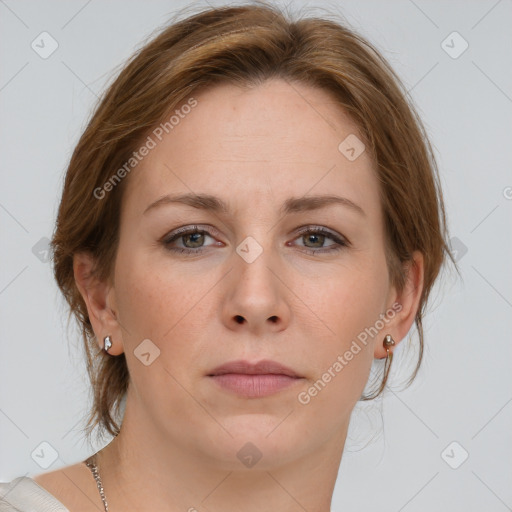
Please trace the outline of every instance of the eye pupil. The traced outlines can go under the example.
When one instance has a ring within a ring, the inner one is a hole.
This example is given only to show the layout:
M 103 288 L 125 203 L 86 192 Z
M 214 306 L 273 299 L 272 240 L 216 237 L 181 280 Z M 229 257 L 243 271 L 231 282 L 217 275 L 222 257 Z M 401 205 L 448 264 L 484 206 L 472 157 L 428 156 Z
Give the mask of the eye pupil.
M 319 240 L 320 244 L 320 246 L 322 246 L 325 238 L 325 235 L 319 234 L 309 234 L 304 237 L 307 239 L 313 239 L 313 241 L 312 243 L 315 244 L 315 240 L 314 239 L 316 239 L 317 244 Z
M 191 238 L 192 237 L 196 237 L 192 243 L 198 245 L 193 245 L 192 249 L 193 248 L 196 248 L 201 246 L 204 241 L 204 234 L 199 232 L 195 232 L 197 233 L 193 233 L 185 235 L 183 237 L 184 244 L 187 246 L 188 245 L 184 242 L 187 240 Z M 199 240 L 197 240 L 197 237 L 199 237 Z

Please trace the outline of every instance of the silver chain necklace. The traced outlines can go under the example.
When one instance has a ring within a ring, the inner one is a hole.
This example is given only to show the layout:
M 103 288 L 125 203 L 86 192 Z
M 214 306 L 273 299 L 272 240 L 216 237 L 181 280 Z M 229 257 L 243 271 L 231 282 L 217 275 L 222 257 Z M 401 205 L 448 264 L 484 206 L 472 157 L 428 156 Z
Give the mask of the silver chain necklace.
M 108 506 L 106 498 L 102 484 L 98 468 L 96 464 L 96 459 L 94 454 L 84 462 L 91 471 L 93 475 L 97 485 L 104 507 L 105 512 L 108 512 Z
M 108 505 L 104 491 L 96 462 L 95 455 L 93 455 L 84 462 L 91 471 L 93 475 L 97 485 L 104 507 L 105 512 L 108 512 Z

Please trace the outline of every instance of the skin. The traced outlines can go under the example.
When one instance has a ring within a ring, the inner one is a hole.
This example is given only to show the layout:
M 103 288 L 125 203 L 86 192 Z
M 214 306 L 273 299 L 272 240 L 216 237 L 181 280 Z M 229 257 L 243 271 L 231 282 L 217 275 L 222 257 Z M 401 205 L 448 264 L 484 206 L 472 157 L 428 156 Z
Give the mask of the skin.
M 199 104 L 157 145 L 129 177 L 122 206 L 120 239 L 112 281 L 100 282 L 90 275 L 92 260 L 87 254 L 76 254 L 74 264 L 76 282 L 85 300 L 99 344 L 108 333 L 113 339 L 112 356 L 125 352 L 131 378 L 121 433 L 97 455 L 110 510 L 162 510 L 257 511 L 266 510 L 328 512 L 352 411 L 365 386 L 373 359 L 386 357 L 383 338 L 390 333 L 398 345 L 414 322 L 423 283 L 423 260 L 420 253 L 413 254 L 417 264 L 407 268 L 409 280 L 400 294 L 390 282 L 384 252 L 384 224 L 378 194 L 378 181 L 368 152 L 350 162 L 337 147 L 350 134 L 358 134 L 357 127 L 325 91 L 276 79 L 251 88 L 222 84 L 193 95 Z M 291 387 L 264 398 L 241 398 L 217 387 L 207 375 L 216 366 L 235 359 L 273 359 L 292 368 L 303 377 Z M 104 510 L 91 473 L 82 463 L 35 478 L 72 510 Z M 311 387 L 363 331 L 397 302 L 403 308 L 306 406 L 298 401 L 298 393 Z M 344 196 L 363 208 L 365 215 L 340 204 L 282 216 L 278 210 L 286 199 L 325 194 Z M 229 204 L 229 213 L 205 211 L 183 204 L 166 204 L 143 211 L 166 193 L 210 193 Z M 161 239 L 178 228 L 197 224 L 217 230 L 200 240 L 188 237 L 175 240 L 173 247 L 203 247 L 203 253 L 188 255 L 170 251 Z M 308 226 L 321 226 L 350 242 L 339 251 L 321 252 L 335 245 L 334 239 L 297 234 L 297 229 Z M 235 251 L 248 235 L 254 238 L 264 251 L 250 264 Z M 146 338 L 160 349 L 160 355 L 147 367 L 133 353 Z M 263 456 L 252 468 L 245 467 L 235 455 L 250 440 Z

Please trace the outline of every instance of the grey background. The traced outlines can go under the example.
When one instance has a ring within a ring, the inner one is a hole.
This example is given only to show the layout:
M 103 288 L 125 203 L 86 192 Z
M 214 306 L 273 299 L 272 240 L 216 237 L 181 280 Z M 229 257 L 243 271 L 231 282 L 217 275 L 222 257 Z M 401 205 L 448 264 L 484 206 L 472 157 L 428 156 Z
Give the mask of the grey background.
M 511 165 L 512 72 L 511 0 L 441 2 L 424 0 L 319 2 L 290 2 L 290 9 L 309 4 L 309 13 L 336 12 L 384 53 L 410 90 L 436 148 L 442 178 L 453 246 L 457 250 L 463 281 L 448 273 L 435 289 L 426 323 L 426 350 L 424 364 L 414 384 L 404 391 L 402 384 L 409 374 L 414 354 L 403 345 L 397 350 L 392 385 L 383 400 L 356 407 L 333 499 L 333 510 L 425 511 L 429 509 L 459 511 L 512 511 L 512 371 L 511 317 L 512 299 L 511 243 L 512 183 Z M 0 220 L 1 229 L 0 302 L 1 355 L 0 360 L 0 481 L 6 481 L 23 474 L 32 475 L 80 461 L 101 446 L 89 446 L 80 434 L 81 420 L 88 407 L 88 387 L 77 329 L 67 327 L 67 311 L 54 283 L 50 264 L 45 261 L 45 238 L 51 238 L 64 170 L 99 94 L 127 57 L 186 3 L 163 1 L 0 1 L 0 135 L 1 153 Z M 46 30 L 60 45 L 53 54 L 44 60 L 30 46 Z M 465 42 L 457 36 L 447 37 L 456 30 L 469 45 L 465 52 L 453 59 Z M 37 464 L 52 461 L 53 449 L 39 443 L 48 442 L 59 457 L 46 469 Z M 470 456 L 456 469 L 463 459 L 465 450 Z M 45 452 L 45 459 L 30 455 Z

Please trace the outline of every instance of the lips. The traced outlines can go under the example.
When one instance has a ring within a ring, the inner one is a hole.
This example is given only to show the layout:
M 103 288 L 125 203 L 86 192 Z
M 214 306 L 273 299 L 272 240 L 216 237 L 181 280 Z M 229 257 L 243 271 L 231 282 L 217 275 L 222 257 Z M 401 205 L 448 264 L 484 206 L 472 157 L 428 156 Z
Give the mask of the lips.
M 264 360 L 254 363 L 243 360 L 236 360 L 224 364 L 217 367 L 208 374 L 208 376 L 215 376 L 229 374 L 263 375 L 267 375 L 271 374 L 278 375 L 282 375 L 294 378 L 302 378 L 295 371 L 275 361 L 268 360 Z
M 298 375 L 295 371 L 277 362 L 268 360 L 263 360 L 256 363 L 252 363 L 242 360 L 237 360 L 226 363 L 214 369 L 208 376 L 211 382 L 218 386 L 224 391 L 239 397 L 254 399 L 259 399 L 276 394 L 287 389 L 292 389 L 298 385 L 302 381 L 302 377 Z

